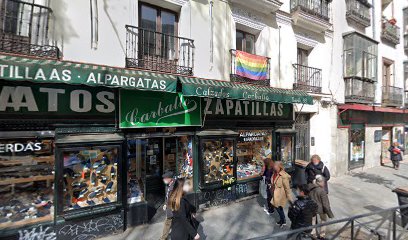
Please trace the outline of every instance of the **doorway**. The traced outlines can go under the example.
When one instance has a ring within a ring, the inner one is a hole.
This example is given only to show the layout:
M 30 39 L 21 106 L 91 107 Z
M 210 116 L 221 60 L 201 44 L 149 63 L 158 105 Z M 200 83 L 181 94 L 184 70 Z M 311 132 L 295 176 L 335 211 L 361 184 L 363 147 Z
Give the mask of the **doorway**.
M 382 130 L 381 149 L 381 165 L 384 165 L 391 162 L 390 157 L 389 151 L 388 150 L 392 143 L 392 128 L 390 127 L 383 127 Z

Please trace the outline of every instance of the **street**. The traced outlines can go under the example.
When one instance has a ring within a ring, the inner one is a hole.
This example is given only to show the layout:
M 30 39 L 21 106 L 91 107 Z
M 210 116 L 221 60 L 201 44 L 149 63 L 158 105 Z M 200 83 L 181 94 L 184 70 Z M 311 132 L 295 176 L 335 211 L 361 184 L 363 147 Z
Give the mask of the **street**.
M 333 211 L 336 219 L 369 212 L 382 209 L 393 207 L 398 205 L 396 195 L 391 190 L 398 186 L 407 185 L 408 175 L 408 163 L 402 163 L 399 171 L 395 170 L 389 165 L 368 169 L 363 172 L 353 172 L 344 176 L 331 179 L 329 183 L 330 192 L 329 195 Z M 261 204 L 260 197 L 228 204 L 228 205 L 204 211 L 198 214 L 198 218 L 201 222 L 200 233 L 201 239 L 245 239 L 267 235 L 282 230 L 276 227 L 276 221 L 278 221 L 278 217 L 276 213 L 270 216 L 266 215 Z M 115 240 L 124 239 L 129 240 L 134 239 L 155 240 L 160 238 L 161 231 L 163 226 L 162 222 L 157 222 L 152 224 L 148 224 L 129 229 L 120 235 L 103 238 L 100 240 Z M 288 230 L 290 226 L 290 222 L 283 230 Z

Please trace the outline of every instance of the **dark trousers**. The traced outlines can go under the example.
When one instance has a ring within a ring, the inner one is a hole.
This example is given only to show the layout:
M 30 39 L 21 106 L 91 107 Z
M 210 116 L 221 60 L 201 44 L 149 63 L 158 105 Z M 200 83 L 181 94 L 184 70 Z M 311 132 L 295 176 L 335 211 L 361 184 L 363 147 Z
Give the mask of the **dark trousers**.
M 395 168 L 399 168 L 399 161 L 392 161 L 393 165 Z
M 267 194 L 266 205 L 268 212 L 272 213 L 274 210 L 274 208 L 272 204 L 271 205 L 272 195 L 270 189 L 267 188 L 266 191 Z
M 285 215 L 284 210 L 282 207 L 278 207 L 276 208 L 278 215 L 279 213 L 280 222 L 282 223 L 286 223 Z

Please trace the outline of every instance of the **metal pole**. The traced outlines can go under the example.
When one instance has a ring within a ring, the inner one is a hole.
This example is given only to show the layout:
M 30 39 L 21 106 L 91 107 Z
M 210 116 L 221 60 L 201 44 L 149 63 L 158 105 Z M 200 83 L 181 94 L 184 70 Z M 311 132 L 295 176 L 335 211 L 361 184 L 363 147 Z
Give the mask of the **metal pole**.
M 392 239 L 395 240 L 396 240 L 396 219 L 397 221 L 396 217 L 397 218 L 396 214 L 396 210 L 394 210 L 393 213 L 393 230 L 392 228 L 393 232 L 393 236 Z
M 351 237 L 350 235 L 351 238 L 349 239 L 354 240 L 354 220 L 351 220 Z

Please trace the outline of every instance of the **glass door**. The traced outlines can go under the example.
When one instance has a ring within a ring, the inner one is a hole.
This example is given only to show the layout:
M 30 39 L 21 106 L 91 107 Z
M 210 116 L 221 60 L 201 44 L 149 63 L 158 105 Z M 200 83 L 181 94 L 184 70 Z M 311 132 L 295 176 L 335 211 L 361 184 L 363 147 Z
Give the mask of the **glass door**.
M 163 139 L 161 138 L 146 139 L 145 156 L 144 160 L 146 171 L 146 197 L 149 202 L 155 205 L 161 205 L 164 201 L 165 191 L 165 187 L 162 179 L 163 169 Z
M 392 133 L 391 128 L 383 128 L 382 130 L 381 149 L 381 165 L 391 162 L 390 159 L 390 154 L 388 150 L 392 143 L 391 142 L 392 137 L 391 134 Z
M 285 168 L 286 169 L 291 169 L 293 166 L 295 158 L 295 133 L 279 133 L 278 136 L 278 151 L 280 162 L 281 160 L 283 164 Z

